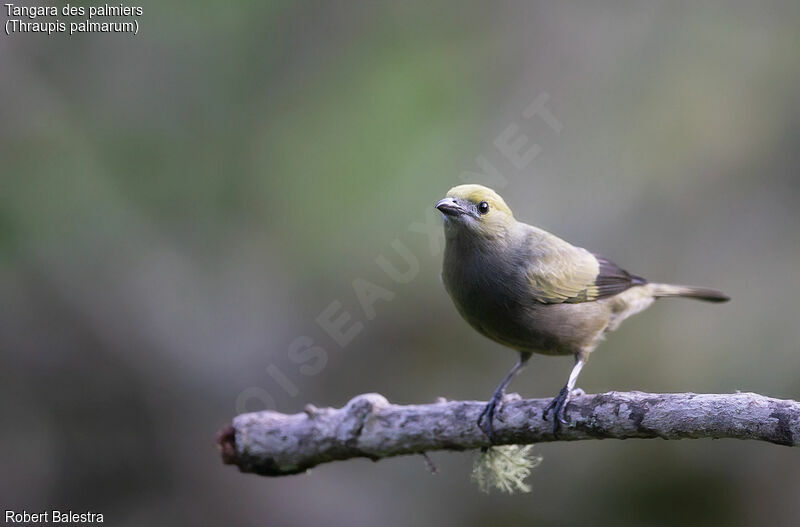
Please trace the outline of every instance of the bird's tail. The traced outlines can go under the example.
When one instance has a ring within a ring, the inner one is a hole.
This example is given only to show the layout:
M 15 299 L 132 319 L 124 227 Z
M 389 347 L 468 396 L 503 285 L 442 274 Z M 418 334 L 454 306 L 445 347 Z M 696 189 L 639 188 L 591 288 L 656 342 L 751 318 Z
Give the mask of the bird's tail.
M 718 303 L 730 301 L 730 297 L 719 291 L 713 289 L 698 287 L 677 285 L 652 283 L 647 285 L 651 288 L 652 293 L 654 297 L 683 297 L 692 298 L 704 301 Z

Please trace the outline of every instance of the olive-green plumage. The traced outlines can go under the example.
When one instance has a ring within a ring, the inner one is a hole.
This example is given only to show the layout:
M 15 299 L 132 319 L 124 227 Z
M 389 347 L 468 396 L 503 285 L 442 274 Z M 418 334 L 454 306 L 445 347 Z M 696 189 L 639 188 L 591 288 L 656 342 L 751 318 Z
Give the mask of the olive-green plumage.
M 606 332 L 616 329 L 623 320 L 645 309 L 658 297 L 681 296 L 716 302 L 725 301 L 729 298 L 716 290 L 651 283 L 622 269 L 608 260 L 567 242 L 547 232 L 516 220 L 503 199 L 491 189 L 478 185 L 461 185 L 451 189 L 435 206 L 443 213 L 446 241 L 442 278 L 445 286 L 460 314 L 478 332 L 520 353 L 520 362 L 496 391 L 482 418 L 488 417 L 488 424 L 480 424 L 491 437 L 491 420 L 505 387 L 533 353 L 576 356 L 576 366 L 560 397 L 554 400 L 557 426 L 581 367 Z

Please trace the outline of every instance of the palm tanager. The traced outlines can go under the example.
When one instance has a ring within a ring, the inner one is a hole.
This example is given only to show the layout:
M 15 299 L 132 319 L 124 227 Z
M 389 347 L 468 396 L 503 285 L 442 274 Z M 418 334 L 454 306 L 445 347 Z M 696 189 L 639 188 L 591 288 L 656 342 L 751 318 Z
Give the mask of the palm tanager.
M 435 205 L 444 217 L 445 245 L 442 275 L 444 285 L 460 315 L 479 333 L 519 353 L 519 360 L 499 385 L 478 419 L 478 426 L 493 441 L 493 418 L 511 380 L 525 365 L 533 353 L 575 356 L 574 366 L 565 385 L 545 409 L 543 419 L 553 410 L 553 434 L 557 433 L 559 422 L 566 425 L 565 410 L 582 367 L 605 333 L 617 329 L 622 321 L 650 306 L 657 297 L 687 297 L 712 302 L 724 302 L 730 299 L 721 292 L 704 288 L 653 283 L 626 271 L 606 258 L 571 244 L 539 228 L 517 221 L 503 199 L 492 189 L 476 184 L 455 186 Z

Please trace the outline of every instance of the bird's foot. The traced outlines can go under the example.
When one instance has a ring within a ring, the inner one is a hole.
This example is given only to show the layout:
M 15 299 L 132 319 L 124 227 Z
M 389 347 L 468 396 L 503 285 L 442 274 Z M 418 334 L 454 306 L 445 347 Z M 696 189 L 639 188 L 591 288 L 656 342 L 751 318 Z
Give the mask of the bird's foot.
M 549 413 L 553 410 L 553 425 L 552 430 L 554 435 L 556 435 L 560 424 L 567 425 L 566 416 L 566 406 L 570 397 L 570 393 L 566 386 L 564 386 L 556 397 L 552 399 L 543 412 L 542 418 L 546 420 Z
M 489 439 L 493 445 L 495 441 L 493 422 L 495 414 L 501 406 L 504 395 L 504 392 L 495 392 L 479 416 L 477 422 L 478 427 L 480 428 Z

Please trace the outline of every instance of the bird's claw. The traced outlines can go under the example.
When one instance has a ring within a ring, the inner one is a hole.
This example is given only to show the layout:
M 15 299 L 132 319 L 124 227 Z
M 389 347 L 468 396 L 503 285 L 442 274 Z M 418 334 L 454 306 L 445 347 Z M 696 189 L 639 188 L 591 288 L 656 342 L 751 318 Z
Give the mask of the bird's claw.
M 478 427 L 481 429 L 488 438 L 491 443 L 495 443 L 495 437 L 493 425 L 494 416 L 503 399 L 503 393 L 495 393 L 485 407 L 479 416 L 477 422 Z
M 566 408 L 569 398 L 569 393 L 566 386 L 564 386 L 556 397 L 552 399 L 548 405 L 544 409 L 542 417 L 544 420 L 548 420 L 547 416 L 553 410 L 553 423 L 552 430 L 554 435 L 556 435 L 560 424 L 568 425 L 566 418 Z

